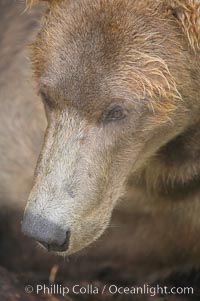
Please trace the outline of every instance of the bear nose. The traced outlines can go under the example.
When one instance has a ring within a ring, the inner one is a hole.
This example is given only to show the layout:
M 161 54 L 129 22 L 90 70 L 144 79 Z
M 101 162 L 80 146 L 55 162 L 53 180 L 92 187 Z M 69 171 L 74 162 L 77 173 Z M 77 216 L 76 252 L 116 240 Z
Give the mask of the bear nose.
M 52 251 L 55 252 L 64 252 L 68 250 L 69 246 L 70 231 L 68 230 L 66 233 L 66 237 L 64 243 L 61 245 L 60 245 L 56 243 L 50 243 L 50 244 L 46 242 L 38 241 L 42 246 L 50 252 Z
M 70 234 L 70 230 L 63 227 L 63 225 L 60 225 L 40 215 L 37 215 L 29 213 L 25 213 L 24 220 L 23 218 L 22 225 L 22 232 L 27 236 L 37 241 L 44 247 L 49 251 L 60 252 L 66 252 L 69 247 Z

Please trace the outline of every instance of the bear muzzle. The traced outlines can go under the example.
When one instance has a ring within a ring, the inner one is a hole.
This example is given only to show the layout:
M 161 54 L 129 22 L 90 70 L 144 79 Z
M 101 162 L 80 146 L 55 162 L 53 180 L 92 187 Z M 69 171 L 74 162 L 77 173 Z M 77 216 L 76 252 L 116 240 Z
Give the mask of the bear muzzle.
M 50 252 L 65 252 L 67 251 L 69 247 L 70 235 L 70 231 L 69 229 L 65 229 L 59 225 L 44 217 L 37 214 L 35 215 L 31 213 L 26 212 L 24 216 L 24 218 L 22 222 L 22 232 L 27 236 L 39 242 L 44 248 Z

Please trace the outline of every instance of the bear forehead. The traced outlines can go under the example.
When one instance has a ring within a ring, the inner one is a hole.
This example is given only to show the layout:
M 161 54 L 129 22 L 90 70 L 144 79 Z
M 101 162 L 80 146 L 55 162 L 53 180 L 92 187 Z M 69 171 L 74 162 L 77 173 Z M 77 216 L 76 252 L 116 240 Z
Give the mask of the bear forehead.
M 45 87 L 49 94 L 53 95 L 53 99 L 66 99 L 80 105 L 83 101 L 97 104 L 98 98 L 100 102 L 118 97 L 130 97 L 133 92 L 131 83 L 132 73 L 139 68 L 142 70 L 146 57 L 141 55 L 141 53 L 148 55 L 151 54 L 155 56 L 160 55 L 159 49 L 164 51 L 163 36 L 167 35 L 168 27 L 166 22 L 161 23 L 158 30 L 158 20 L 153 12 L 158 8 L 158 1 L 142 1 L 142 3 L 132 0 L 90 0 L 68 1 L 64 0 L 58 4 L 44 17 L 42 29 L 36 41 L 33 45 L 33 66 L 41 87 Z M 134 80 L 135 89 L 140 98 L 140 88 Z M 163 45 L 162 47 L 156 45 Z

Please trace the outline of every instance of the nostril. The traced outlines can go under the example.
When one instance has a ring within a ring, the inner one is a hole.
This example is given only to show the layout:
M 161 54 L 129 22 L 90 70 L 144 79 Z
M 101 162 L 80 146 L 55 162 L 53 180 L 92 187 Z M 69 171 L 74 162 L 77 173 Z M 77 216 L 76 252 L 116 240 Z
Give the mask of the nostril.
M 56 243 L 47 244 L 49 243 L 39 241 L 40 244 L 46 249 L 50 252 L 52 251 L 53 252 L 65 252 L 67 251 L 69 247 L 70 231 L 67 231 L 66 233 L 66 237 L 64 243 L 60 245 Z
M 69 229 L 66 233 L 66 237 L 65 241 L 62 245 L 61 248 L 65 249 L 66 251 L 69 247 L 70 234 L 70 230 Z

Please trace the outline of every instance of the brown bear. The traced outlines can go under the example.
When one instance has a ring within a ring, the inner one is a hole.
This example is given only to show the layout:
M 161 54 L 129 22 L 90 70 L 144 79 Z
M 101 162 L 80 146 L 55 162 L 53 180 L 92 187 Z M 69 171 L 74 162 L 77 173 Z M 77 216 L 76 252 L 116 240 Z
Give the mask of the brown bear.
M 46 249 L 54 254 L 67 255 L 78 251 L 98 239 L 109 225 L 112 213 L 118 203 L 125 207 L 134 226 L 128 236 L 128 245 L 135 246 L 135 254 L 141 252 L 148 258 L 157 257 L 158 265 L 168 268 L 182 268 L 200 263 L 200 245 L 198 238 L 200 231 L 199 217 L 200 213 L 200 94 L 200 2 L 196 0 L 165 0 L 161 1 L 151 0 L 51 0 L 47 11 L 42 20 L 41 29 L 32 47 L 31 57 L 38 90 L 41 95 L 45 109 L 48 123 L 43 146 L 36 169 L 33 188 L 30 194 L 22 225 L 23 232 L 38 241 Z

